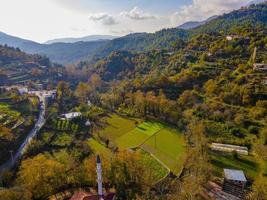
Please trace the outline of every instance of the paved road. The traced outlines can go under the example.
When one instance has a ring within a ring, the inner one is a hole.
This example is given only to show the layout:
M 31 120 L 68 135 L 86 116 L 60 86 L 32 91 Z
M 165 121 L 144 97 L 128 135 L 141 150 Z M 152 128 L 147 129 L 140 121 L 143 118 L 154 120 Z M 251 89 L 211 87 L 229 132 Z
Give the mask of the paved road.
M 38 91 L 30 94 L 36 94 L 34 95 L 38 96 L 40 103 L 40 110 L 38 119 L 34 127 L 29 133 L 27 137 L 21 145 L 20 147 L 14 155 L 13 158 L 13 162 L 11 158 L 5 163 L 0 166 L 0 172 L 10 169 L 18 162 L 33 138 L 35 137 L 38 132 L 45 123 L 45 114 L 46 106 L 45 97 L 46 97 L 45 93 L 41 91 Z

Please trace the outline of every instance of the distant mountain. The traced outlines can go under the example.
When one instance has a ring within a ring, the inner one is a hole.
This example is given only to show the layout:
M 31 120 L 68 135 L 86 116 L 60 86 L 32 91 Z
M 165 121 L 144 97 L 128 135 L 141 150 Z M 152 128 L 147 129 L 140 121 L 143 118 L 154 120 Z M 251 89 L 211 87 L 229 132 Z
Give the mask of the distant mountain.
M 212 20 L 217 18 L 219 16 L 213 16 L 204 21 L 190 21 L 183 24 L 177 27 L 178 28 L 186 30 L 192 29 L 198 27 L 207 23 Z
M 12 36 L 2 32 L 0 32 L 0 44 L 5 45 L 5 44 L 9 46 L 16 47 L 36 45 L 38 45 L 38 43 L 28 40 L 22 39 L 18 37 Z
M 267 2 L 266 0 L 255 0 L 250 2 L 246 5 L 249 6 L 255 4 L 255 5 L 260 3 Z
M 103 40 L 87 42 L 65 43 L 42 44 L 28 40 L 23 39 L 16 37 L 0 32 L 0 44 L 14 47 L 19 48 L 24 51 L 28 53 L 45 55 L 50 58 L 51 61 L 56 62 L 62 64 L 66 64 L 80 61 L 81 60 L 86 59 L 89 55 L 93 54 L 96 50 L 104 45 L 109 41 L 107 40 Z
M 111 40 L 117 38 L 116 36 L 106 35 L 91 35 L 87 36 L 78 38 L 61 38 L 50 40 L 46 42 L 45 43 L 45 44 L 60 43 L 71 43 L 82 42 L 86 42 L 102 40 Z

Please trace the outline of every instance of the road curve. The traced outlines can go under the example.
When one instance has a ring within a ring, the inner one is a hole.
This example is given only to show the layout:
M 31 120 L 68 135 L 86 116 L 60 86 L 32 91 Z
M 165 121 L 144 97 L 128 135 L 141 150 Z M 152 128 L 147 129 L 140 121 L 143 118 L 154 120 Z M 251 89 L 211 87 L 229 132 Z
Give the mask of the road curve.
M 8 170 L 15 166 L 15 165 L 20 159 L 24 153 L 26 149 L 29 145 L 32 140 L 36 135 L 41 128 L 45 123 L 45 118 L 46 104 L 44 94 L 43 96 L 41 92 L 39 92 L 34 95 L 38 96 L 40 104 L 40 110 L 37 122 L 36 122 L 34 127 L 33 128 L 29 133 L 27 137 L 26 137 L 24 141 L 20 146 L 16 153 L 15 153 L 13 157 L 13 162 L 11 158 L 3 164 L 0 167 L 0 173 L 6 170 Z

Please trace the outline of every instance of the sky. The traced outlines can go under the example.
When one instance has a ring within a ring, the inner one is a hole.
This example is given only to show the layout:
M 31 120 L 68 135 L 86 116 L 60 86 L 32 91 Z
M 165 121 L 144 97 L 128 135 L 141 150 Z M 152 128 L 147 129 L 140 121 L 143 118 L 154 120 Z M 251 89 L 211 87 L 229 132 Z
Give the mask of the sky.
M 199 21 L 204 20 L 212 16 L 223 14 L 247 4 L 250 0 L 0 0 L 0 31 L 4 32 L 8 34 L 39 42 L 44 42 L 51 39 L 69 37 L 80 37 L 90 35 L 110 35 L 121 36 L 135 32 L 154 32 L 164 28 L 176 27 L 187 21 Z

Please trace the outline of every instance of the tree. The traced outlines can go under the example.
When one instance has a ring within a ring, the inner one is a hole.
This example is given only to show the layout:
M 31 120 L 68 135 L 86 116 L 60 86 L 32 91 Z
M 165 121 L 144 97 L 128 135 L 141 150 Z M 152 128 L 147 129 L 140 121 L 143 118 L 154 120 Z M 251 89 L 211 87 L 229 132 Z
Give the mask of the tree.
M 35 157 L 22 161 L 18 174 L 17 182 L 24 188 L 31 192 L 35 199 L 45 198 L 54 193 L 61 187 L 67 183 L 67 176 L 64 165 L 56 161 L 49 158 L 42 154 L 40 154 Z
M 60 81 L 57 86 L 57 91 L 56 98 L 58 105 L 60 111 L 64 111 L 67 110 L 67 105 L 70 105 L 72 97 L 72 95 L 73 95 L 71 90 L 69 86 L 69 83 L 62 81 Z
M 0 140 L 3 140 L 10 141 L 14 138 L 12 132 L 10 131 L 12 130 L 4 126 L 0 125 Z
M 98 74 L 94 74 L 90 77 L 89 82 L 93 90 L 95 91 L 101 87 L 102 83 L 102 81 L 99 75 Z
M 0 190 L 0 200 L 31 200 L 32 198 L 32 196 L 30 192 L 22 188 L 18 187 L 15 188 L 3 189 Z
M 88 98 L 88 97 L 90 93 L 91 91 L 92 93 L 92 88 L 86 83 L 80 82 L 76 88 L 75 93 L 76 98 L 78 98 L 80 102 L 81 103 L 85 103 Z

